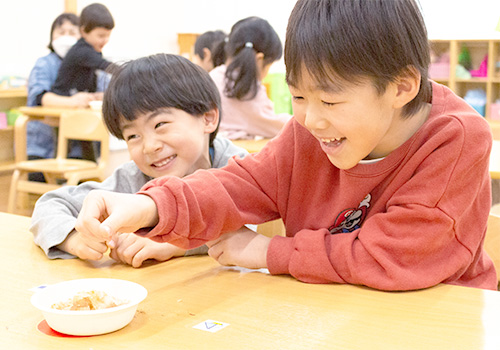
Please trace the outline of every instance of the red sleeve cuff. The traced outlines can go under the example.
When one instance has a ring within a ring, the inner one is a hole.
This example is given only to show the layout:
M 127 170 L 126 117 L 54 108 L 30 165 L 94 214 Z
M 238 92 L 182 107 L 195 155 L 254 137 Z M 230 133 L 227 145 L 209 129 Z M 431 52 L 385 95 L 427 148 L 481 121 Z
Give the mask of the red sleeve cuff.
M 175 201 L 172 194 L 159 187 L 151 187 L 146 190 L 142 190 L 136 193 L 139 194 L 146 195 L 153 199 L 157 207 L 159 221 L 155 227 L 149 228 L 144 228 L 137 231 L 136 234 L 147 237 L 155 237 L 155 240 L 160 241 L 166 241 L 160 236 L 166 235 L 172 231 L 174 227 L 175 220 L 171 219 L 177 217 L 177 209 L 175 205 Z M 173 198 L 165 198 L 170 196 Z
M 274 236 L 271 240 L 270 244 L 267 251 L 267 266 L 270 273 L 274 275 L 283 274 L 290 274 L 289 269 L 289 264 L 292 254 L 294 250 L 294 240 L 292 237 Z

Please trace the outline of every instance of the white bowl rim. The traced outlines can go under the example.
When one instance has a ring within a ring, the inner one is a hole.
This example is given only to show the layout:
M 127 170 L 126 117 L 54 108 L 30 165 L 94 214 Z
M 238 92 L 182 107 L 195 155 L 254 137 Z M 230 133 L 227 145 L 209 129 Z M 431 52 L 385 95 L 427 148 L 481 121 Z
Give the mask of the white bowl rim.
M 47 312 L 60 315 L 71 315 L 75 316 L 82 315 L 94 315 L 111 313 L 126 309 L 131 307 L 135 307 L 146 298 L 148 293 L 146 288 L 139 284 L 128 280 L 107 278 L 85 278 L 81 279 L 78 279 L 63 281 L 49 286 L 33 294 L 30 299 L 33 306 L 43 312 Z M 69 284 L 81 282 L 97 282 L 100 280 L 105 280 L 109 282 L 116 281 L 119 283 L 125 283 L 135 287 L 140 291 L 140 296 L 134 300 L 130 300 L 128 303 L 114 307 L 96 310 L 62 310 L 53 308 L 50 306 L 44 306 L 39 303 L 39 299 L 45 294 L 50 292 L 51 289 L 59 287 L 64 284 Z

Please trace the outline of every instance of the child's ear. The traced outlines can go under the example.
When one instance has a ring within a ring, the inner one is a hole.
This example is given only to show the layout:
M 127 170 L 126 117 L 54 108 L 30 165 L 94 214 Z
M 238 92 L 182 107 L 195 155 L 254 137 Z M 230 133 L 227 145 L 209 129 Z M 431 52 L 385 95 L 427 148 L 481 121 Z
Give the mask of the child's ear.
M 210 133 L 214 132 L 217 128 L 219 123 L 219 110 L 216 108 L 204 113 L 203 117 L 205 125 L 205 130 L 204 128 L 205 133 Z
M 256 64 L 259 69 L 262 70 L 264 66 L 264 54 L 260 52 L 257 52 L 255 56 Z
M 205 62 L 210 62 L 211 60 L 211 52 L 208 48 L 204 48 L 202 49 L 204 57 L 203 60 Z
M 396 94 L 393 108 L 401 108 L 413 100 L 417 95 L 420 89 L 420 85 L 421 77 L 420 73 L 415 67 L 411 66 L 398 77 L 395 83 L 396 90 Z

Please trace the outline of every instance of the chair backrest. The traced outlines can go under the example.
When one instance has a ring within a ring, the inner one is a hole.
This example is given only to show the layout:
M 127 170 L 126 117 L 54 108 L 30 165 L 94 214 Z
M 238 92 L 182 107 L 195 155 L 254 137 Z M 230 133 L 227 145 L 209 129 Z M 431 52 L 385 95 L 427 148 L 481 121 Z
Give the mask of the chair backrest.
M 68 144 L 69 140 L 91 141 L 100 141 L 100 157 L 98 163 L 100 168 L 105 167 L 109 159 L 109 133 L 99 112 L 88 110 L 77 110 L 63 113 L 59 121 L 59 135 L 57 149 L 57 159 L 66 159 L 68 156 Z
M 107 163 L 109 156 L 109 133 L 103 121 L 100 113 L 92 110 L 74 110 L 76 111 L 66 112 L 61 115 L 59 125 L 59 134 L 58 141 L 57 158 L 62 159 L 67 158 L 68 154 L 68 141 L 71 140 L 92 141 L 96 141 L 100 142 L 100 159 L 99 163 Z
M 495 214 L 490 213 L 488 220 L 488 224 L 487 231 L 485 239 L 484 247 L 486 251 L 490 257 L 493 261 L 497 272 L 497 277 L 500 282 L 500 216 Z

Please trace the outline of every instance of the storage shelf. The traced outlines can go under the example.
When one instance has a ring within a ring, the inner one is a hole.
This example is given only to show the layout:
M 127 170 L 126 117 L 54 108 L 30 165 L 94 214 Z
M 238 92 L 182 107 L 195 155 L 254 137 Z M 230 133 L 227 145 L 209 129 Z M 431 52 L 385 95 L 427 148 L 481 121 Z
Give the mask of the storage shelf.
M 490 108 L 493 103 L 500 98 L 500 77 L 497 67 L 496 69 L 497 62 L 500 62 L 500 39 L 471 39 L 441 40 L 430 40 L 430 46 L 436 56 L 449 55 L 449 78 L 429 77 L 442 84 L 446 85 L 458 95 L 464 97 L 467 91 L 472 88 L 481 88 L 485 90 L 486 96 L 485 117 L 490 121 Z M 459 64 L 458 59 L 463 45 L 467 46 L 472 62 L 472 69 L 478 69 L 480 65 L 486 56 L 488 57 L 487 70 L 487 77 L 474 77 L 467 79 L 456 77 L 456 69 Z M 442 68 L 444 63 L 441 61 L 434 67 L 439 67 L 439 73 L 443 73 Z
M 455 82 L 460 83 L 487 83 L 487 82 L 492 80 L 485 77 L 483 78 L 478 77 L 474 77 L 472 78 L 465 79 L 461 78 L 457 78 L 456 77 Z

